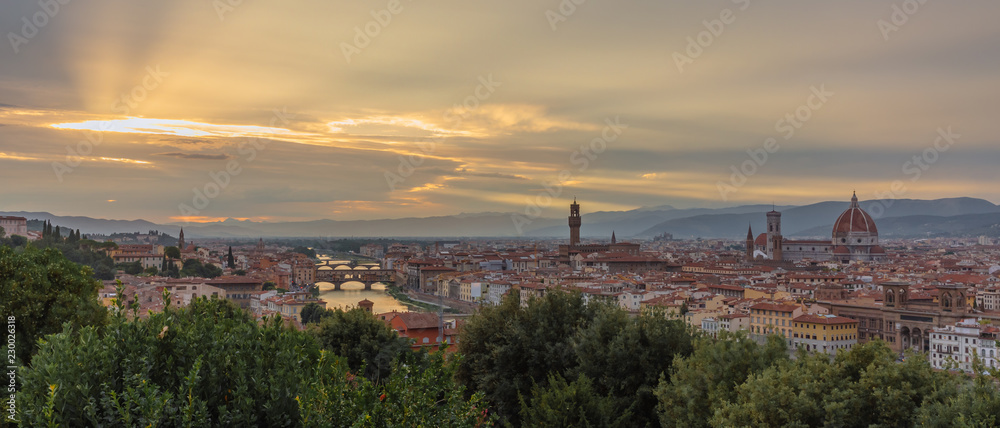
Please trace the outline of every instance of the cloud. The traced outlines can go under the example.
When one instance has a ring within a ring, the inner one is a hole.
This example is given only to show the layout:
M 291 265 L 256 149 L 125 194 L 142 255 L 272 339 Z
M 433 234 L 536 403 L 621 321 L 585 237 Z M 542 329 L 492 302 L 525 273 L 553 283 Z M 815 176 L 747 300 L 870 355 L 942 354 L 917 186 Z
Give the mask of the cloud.
M 233 157 L 229 155 L 220 153 L 216 154 L 193 153 L 171 152 L 169 153 L 156 153 L 155 156 L 162 156 L 175 157 L 180 159 L 199 160 L 225 160 Z
M 523 176 L 514 174 L 508 174 L 496 172 L 479 172 L 471 171 L 465 168 L 462 168 L 455 171 L 461 175 L 470 176 L 488 178 L 508 179 L 515 180 L 528 180 L 528 177 Z

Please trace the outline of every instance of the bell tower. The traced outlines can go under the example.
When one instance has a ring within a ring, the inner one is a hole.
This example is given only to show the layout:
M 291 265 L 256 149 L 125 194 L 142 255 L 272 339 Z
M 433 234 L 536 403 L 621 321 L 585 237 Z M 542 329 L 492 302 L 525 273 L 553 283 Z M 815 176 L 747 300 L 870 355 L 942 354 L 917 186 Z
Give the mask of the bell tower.
M 782 249 L 782 243 L 783 241 L 781 233 L 781 213 L 773 209 L 766 214 L 767 222 L 767 253 L 771 256 L 772 260 L 779 261 L 783 260 Z
M 570 214 L 568 218 L 568 222 L 570 230 L 570 246 L 575 246 L 579 244 L 580 240 L 580 229 L 582 222 L 580 214 L 580 207 L 575 198 L 573 202 L 570 206 Z
M 754 257 L 754 239 L 752 230 L 752 226 L 748 225 L 748 232 L 746 240 L 746 261 L 753 261 Z
M 894 308 L 905 309 L 907 305 L 909 284 L 904 282 L 888 282 L 882 284 L 883 292 L 883 306 L 887 308 Z

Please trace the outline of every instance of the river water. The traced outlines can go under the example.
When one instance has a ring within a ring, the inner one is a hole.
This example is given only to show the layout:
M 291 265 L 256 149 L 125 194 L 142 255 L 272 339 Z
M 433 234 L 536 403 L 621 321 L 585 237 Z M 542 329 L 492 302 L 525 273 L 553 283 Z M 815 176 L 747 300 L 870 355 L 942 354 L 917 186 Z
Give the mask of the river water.
M 374 305 L 373 310 L 375 314 L 393 311 L 410 311 L 407 306 L 385 292 L 385 284 L 379 283 L 373 285 L 371 290 L 364 290 L 364 284 L 360 282 L 349 282 L 342 285 L 340 291 L 336 291 L 332 283 L 324 282 L 316 282 L 320 289 L 320 298 L 326 302 L 328 309 L 345 309 L 357 307 L 359 302 L 365 299 L 372 301 Z M 320 261 L 333 260 L 324 256 L 319 256 Z
M 374 313 L 381 313 L 393 311 L 408 311 L 408 307 L 385 292 L 385 285 L 380 283 L 373 285 L 371 290 L 364 290 L 364 284 L 359 282 L 349 282 L 342 285 L 340 291 L 336 291 L 333 284 L 325 282 L 316 283 L 320 288 L 320 298 L 326 302 L 328 309 L 345 309 L 357 307 L 359 302 L 365 299 L 372 301 L 374 305 L 373 309 Z

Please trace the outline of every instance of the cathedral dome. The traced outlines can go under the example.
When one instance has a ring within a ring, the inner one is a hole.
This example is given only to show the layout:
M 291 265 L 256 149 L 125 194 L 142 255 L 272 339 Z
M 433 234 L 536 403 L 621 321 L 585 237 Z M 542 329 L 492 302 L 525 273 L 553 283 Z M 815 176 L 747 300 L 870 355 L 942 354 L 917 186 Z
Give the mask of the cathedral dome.
M 877 236 L 878 232 L 873 218 L 867 212 L 860 208 L 856 194 L 852 197 L 850 207 L 841 214 L 834 223 L 833 230 L 833 238 L 844 238 L 848 236 L 857 236 L 862 235 Z

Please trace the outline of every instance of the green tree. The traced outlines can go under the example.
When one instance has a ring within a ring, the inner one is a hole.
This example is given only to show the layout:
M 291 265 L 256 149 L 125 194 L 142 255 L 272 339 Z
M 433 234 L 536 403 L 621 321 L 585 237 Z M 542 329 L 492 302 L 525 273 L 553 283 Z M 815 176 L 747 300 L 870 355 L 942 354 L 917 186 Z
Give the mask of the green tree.
M 181 255 L 180 251 L 177 247 L 173 246 L 169 246 L 164 249 L 164 254 L 168 259 L 177 260 L 181 259 Z
M 396 331 L 367 311 L 358 308 L 347 311 L 339 310 L 329 310 L 319 316 L 320 321 L 308 330 L 318 341 L 323 349 L 345 358 L 351 370 L 365 369 L 365 375 L 371 379 L 379 379 L 387 376 L 391 370 L 393 361 L 402 354 L 410 352 L 407 340 L 400 337 Z
M 15 251 L 9 247 L 0 247 L 0 313 L 5 318 L 15 316 L 16 358 L 21 365 L 28 364 L 38 345 L 38 340 L 46 335 L 61 331 L 64 322 L 76 327 L 106 324 L 107 312 L 96 297 L 102 285 L 92 278 L 90 268 L 70 262 L 58 251 L 51 248 L 40 250 L 29 246 L 22 251 Z
M 132 262 L 120 263 L 116 265 L 116 269 L 123 270 L 126 274 L 133 275 L 137 275 L 143 272 L 143 268 L 141 262 L 136 261 Z
M 299 315 L 302 324 L 308 324 L 319 323 L 322 318 L 330 316 L 332 312 L 316 303 L 309 303 L 303 307 Z
M 227 267 L 231 269 L 235 267 L 235 261 L 231 246 L 230 245 L 228 249 L 227 260 Z
M 750 378 L 737 388 L 737 398 L 719 407 L 711 420 L 714 426 L 845 426 L 849 427 L 890 426 L 908 427 L 914 425 L 921 406 L 931 405 L 944 398 L 940 388 L 948 386 L 951 375 L 946 372 L 934 372 L 924 355 L 913 355 L 902 363 L 897 363 L 895 355 L 881 340 L 859 345 L 849 351 L 840 352 L 833 361 L 825 354 L 809 354 L 801 350 L 794 361 L 783 361 Z
M 658 409 L 661 427 L 707 427 L 710 419 L 718 407 L 728 401 L 733 401 L 737 398 L 734 386 L 743 384 L 749 376 L 759 373 L 780 361 L 787 360 L 787 348 L 785 340 L 779 336 L 769 336 L 765 345 L 759 345 L 741 332 L 733 336 L 724 334 L 720 339 L 701 337 L 695 343 L 693 355 L 677 358 L 673 364 L 673 371 L 669 378 L 662 377 L 656 392 L 659 402 Z
M 594 386 L 599 394 L 610 397 L 617 403 L 617 413 L 622 413 L 631 408 L 634 413 L 630 420 L 631 426 L 654 426 L 658 424 L 655 409 L 657 402 L 654 391 L 662 374 L 669 373 L 675 356 L 686 356 L 692 352 L 692 339 L 683 321 L 659 316 L 642 315 L 634 318 L 616 306 L 599 306 L 597 315 L 590 325 L 577 331 L 573 343 L 579 366 L 570 372 L 582 374 L 593 380 Z
M 545 388 L 536 385 L 532 388 L 530 403 L 522 397 L 520 416 L 524 426 L 561 428 L 566 427 L 629 427 L 638 426 L 630 410 L 623 412 L 618 409 L 614 399 L 600 394 L 595 388 L 592 381 L 584 374 L 569 384 L 561 375 L 551 375 Z
M 24 386 L 17 397 L 24 426 L 419 426 L 470 426 L 479 421 L 490 422 L 477 395 L 467 401 L 451 379 L 451 370 L 441 357 L 424 367 L 401 367 L 398 374 L 377 385 L 351 373 L 345 362 L 323 351 L 309 334 L 285 327 L 277 316 L 261 324 L 228 301 L 200 298 L 180 310 L 169 307 L 144 319 L 128 320 L 121 304 L 110 325 L 103 331 L 90 327 L 75 329 L 68 326 L 63 332 L 49 337 L 30 368 L 22 371 Z

